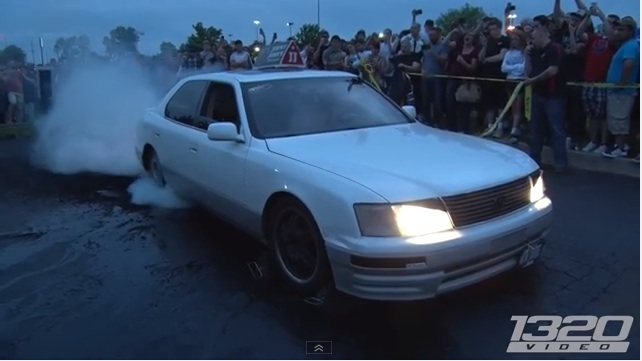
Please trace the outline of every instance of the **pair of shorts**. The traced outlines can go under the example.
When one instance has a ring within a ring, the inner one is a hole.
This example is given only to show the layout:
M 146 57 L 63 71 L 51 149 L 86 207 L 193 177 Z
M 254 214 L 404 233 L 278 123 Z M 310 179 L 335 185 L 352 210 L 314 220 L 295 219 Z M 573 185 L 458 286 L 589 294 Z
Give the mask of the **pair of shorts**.
M 590 120 L 603 120 L 606 118 L 607 106 L 607 89 L 602 87 L 586 86 L 582 88 L 582 100 L 585 112 L 585 113 Z
M 506 102 L 505 91 L 505 84 L 500 81 L 482 81 L 480 85 L 481 85 L 481 104 L 483 109 L 487 111 L 490 110 L 498 110 L 504 107 Z
M 621 135 L 628 135 L 630 132 L 631 114 L 635 100 L 635 95 L 611 93 L 607 95 L 606 107 L 607 123 L 609 132 L 616 136 Z
M 21 107 L 23 105 L 24 99 L 24 98 L 22 93 L 13 92 L 9 92 L 8 95 L 8 100 L 10 105 L 13 105 Z
M 510 81 L 506 84 L 507 96 L 510 98 L 515 90 L 519 83 Z M 519 92 L 519 95 L 523 95 L 525 91 L 525 86 L 522 86 L 522 87 Z

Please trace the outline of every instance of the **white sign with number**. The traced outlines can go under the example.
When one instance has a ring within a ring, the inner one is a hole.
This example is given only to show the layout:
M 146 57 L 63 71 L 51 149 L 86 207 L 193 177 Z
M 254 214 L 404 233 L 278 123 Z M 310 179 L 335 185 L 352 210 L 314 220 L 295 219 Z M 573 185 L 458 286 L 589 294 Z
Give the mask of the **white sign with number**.
M 564 317 L 552 315 L 538 315 L 534 316 L 512 316 L 511 321 L 516 321 L 507 352 L 512 353 L 551 353 L 555 352 L 576 353 L 626 353 L 630 344 L 627 340 L 634 321 L 633 316 L 606 316 L 600 317 L 588 315 L 581 316 L 577 315 Z M 534 333 L 525 332 L 526 326 L 532 324 L 537 326 Z M 607 327 L 615 331 L 607 333 Z

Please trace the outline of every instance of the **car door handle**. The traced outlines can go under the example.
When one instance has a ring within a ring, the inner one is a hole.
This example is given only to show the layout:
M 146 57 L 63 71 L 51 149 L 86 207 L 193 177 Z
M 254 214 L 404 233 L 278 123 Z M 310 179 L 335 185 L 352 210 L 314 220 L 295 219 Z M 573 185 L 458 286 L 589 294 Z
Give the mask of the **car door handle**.
M 154 132 L 154 134 L 156 137 L 160 137 L 160 133 L 158 132 Z
M 190 147 L 189 149 L 191 153 L 197 153 L 198 151 L 199 150 L 195 147 Z

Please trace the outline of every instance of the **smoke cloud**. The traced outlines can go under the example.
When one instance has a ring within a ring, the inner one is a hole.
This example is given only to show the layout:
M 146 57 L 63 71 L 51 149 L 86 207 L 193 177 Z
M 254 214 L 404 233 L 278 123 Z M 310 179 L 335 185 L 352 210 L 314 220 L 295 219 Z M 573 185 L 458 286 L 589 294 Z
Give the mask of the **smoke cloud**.
M 48 115 L 36 124 L 36 137 L 33 158 L 35 164 L 54 173 L 67 174 L 90 172 L 123 176 L 138 176 L 143 170 L 134 152 L 137 123 L 143 115 L 145 108 L 155 104 L 158 97 L 147 77 L 138 64 L 132 62 L 108 63 L 93 62 L 88 64 L 75 65 L 68 74 L 61 73 L 61 81 L 54 90 L 54 104 Z
M 138 179 L 127 188 L 131 196 L 131 203 L 143 206 L 148 206 L 171 209 L 191 208 L 191 204 L 179 197 L 168 186 L 162 187 L 158 186 L 153 180 L 147 177 L 142 177 Z

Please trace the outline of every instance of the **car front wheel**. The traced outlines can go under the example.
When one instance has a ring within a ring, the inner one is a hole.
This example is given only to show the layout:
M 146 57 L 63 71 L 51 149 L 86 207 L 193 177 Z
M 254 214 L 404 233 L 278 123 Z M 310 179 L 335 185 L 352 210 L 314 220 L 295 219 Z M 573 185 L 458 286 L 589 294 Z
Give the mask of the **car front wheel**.
M 305 294 L 312 294 L 320 291 L 324 288 L 331 285 L 331 272 L 323 238 L 313 217 L 304 205 L 295 199 L 288 198 L 281 201 L 273 207 L 269 217 L 268 234 L 268 241 L 277 266 L 282 276 L 293 289 Z

